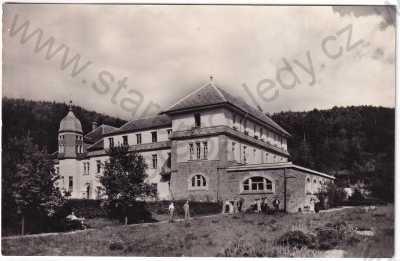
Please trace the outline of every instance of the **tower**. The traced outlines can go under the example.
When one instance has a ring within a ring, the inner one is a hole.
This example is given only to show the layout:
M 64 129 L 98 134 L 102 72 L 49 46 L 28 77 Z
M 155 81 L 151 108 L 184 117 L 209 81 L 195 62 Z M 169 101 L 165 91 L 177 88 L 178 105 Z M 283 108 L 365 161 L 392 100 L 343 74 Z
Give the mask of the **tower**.
M 58 143 L 59 147 L 58 154 L 60 159 L 65 158 L 69 158 L 74 159 L 84 152 L 83 143 L 83 133 L 81 123 L 74 114 L 72 110 L 72 101 L 70 101 L 69 110 L 66 116 L 61 120 L 59 129 L 58 134 Z

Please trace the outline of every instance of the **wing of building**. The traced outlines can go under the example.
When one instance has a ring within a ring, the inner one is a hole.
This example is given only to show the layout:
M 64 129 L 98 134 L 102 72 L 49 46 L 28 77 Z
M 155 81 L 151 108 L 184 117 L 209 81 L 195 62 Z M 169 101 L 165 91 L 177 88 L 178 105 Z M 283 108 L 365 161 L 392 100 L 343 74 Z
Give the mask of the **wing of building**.
M 60 124 L 59 135 L 59 149 L 55 167 L 62 178 L 59 185 L 62 189 L 70 192 L 72 198 L 95 198 L 102 197 L 98 178 L 102 173 L 102 165 L 108 159 L 107 150 L 113 146 L 128 146 L 131 151 L 135 150 L 143 155 L 149 166 L 147 181 L 157 187 L 159 200 L 172 200 L 187 199 L 199 201 L 223 201 L 242 198 L 246 206 L 258 199 L 263 199 L 272 207 L 272 201 L 278 198 L 281 208 L 291 212 L 312 208 L 312 202 L 316 200 L 315 194 L 335 178 L 331 176 L 293 164 L 289 161 L 290 156 L 287 147 L 287 139 L 291 137 L 289 133 L 261 111 L 251 106 L 244 101 L 210 82 L 182 98 L 155 117 L 133 120 L 118 128 L 106 125 L 94 126 L 92 131 L 84 135 L 80 122 L 75 116 L 71 108 Z

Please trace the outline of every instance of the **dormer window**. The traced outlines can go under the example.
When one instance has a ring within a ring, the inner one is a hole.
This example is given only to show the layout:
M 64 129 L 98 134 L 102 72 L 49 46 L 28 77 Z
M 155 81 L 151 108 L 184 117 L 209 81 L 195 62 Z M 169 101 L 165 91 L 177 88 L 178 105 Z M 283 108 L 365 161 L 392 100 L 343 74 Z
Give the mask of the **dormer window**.
M 200 113 L 195 113 L 194 117 L 195 119 L 195 127 L 197 128 L 201 127 L 201 117 Z
M 128 137 L 129 136 L 125 135 L 123 137 L 123 144 L 124 146 L 128 146 Z
M 157 142 L 157 132 L 155 131 L 153 132 L 151 132 L 152 138 L 152 142 Z

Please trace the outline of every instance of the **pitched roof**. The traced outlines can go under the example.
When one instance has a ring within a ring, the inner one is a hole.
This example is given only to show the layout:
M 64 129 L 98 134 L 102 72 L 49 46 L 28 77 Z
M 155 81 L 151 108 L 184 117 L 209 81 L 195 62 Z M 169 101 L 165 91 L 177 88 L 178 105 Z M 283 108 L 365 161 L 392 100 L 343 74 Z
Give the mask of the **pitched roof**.
M 99 140 L 95 143 L 87 147 L 87 151 L 99 150 L 104 149 L 104 139 L 101 139 Z
M 112 135 L 121 133 L 132 132 L 148 129 L 163 127 L 172 126 L 172 122 L 171 118 L 167 115 L 158 115 L 153 117 L 134 120 L 128 122 L 119 128 L 110 133 L 114 134 Z
M 182 98 L 177 102 L 168 108 L 164 113 L 172 112 L 199 107 L 221 104 L 229 104 L 254 117 L 260 120 L 266 124 L 270 126 L 276 130 L 290 137 L 290 134 L 270 118 L 262 112 L 246 103 L 242 98 L 233 96 L 229 93 L 223 89 L 214 85 L 214 83 L 208 83 L 186 96 Z
M 84 137 L 85 141 L 89 142 L 90 143 L 95 143 L 105 135 L 114 131 L 118 129 L 114 127 L 109 125 L 103 124 L 98 127 L 85 135 Z

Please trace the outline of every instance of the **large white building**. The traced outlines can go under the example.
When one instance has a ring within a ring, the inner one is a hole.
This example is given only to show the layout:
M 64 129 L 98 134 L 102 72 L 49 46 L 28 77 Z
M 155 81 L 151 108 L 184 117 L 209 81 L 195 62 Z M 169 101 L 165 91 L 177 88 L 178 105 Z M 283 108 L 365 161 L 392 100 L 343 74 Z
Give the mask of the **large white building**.
M 72 198 L 101 198 L 101 185 L 98 178 L 102 173 L 103 163 L 108 160 L 107 150 L 112 146 L 125 145 L 143 155 L 149 167 L 147 181 L 157 187 L 159 199 L 223 200 L 241 197 L 248 203 L 257 198 L 265 198 L 271 201 L 278 197 L 282 203 L 281 207 L 289 211 L 308 208 L 313 197 L 325 184 L 334 178 L 326 174 L 295 165 L 290 162 L 287 144 L 290 134 L 262 112 L 210 82 L 182 98 L 155 117 L 130 121 L 119 128 L 105 125 L 97 126 L 95 123 L 91 132 L 84 134 L 79 120 L 74 114 L 70 105 L 69 111 L 60 124 L 58 139 L 59 143 L 58 155 L 55 166 L 62 178 L 59 184 L 60 188 L 70 192 Z

